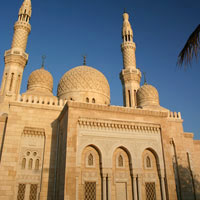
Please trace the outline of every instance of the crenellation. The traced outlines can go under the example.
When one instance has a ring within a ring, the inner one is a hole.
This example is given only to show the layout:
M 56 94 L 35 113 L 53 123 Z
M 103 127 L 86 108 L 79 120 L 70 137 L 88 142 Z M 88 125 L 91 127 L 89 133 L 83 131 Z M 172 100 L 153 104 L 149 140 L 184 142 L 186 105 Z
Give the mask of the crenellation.
M 179 111 L 178 113 L 176 112 L 169 111 L 168 117 L 171 119 L 183 119 L 181 118 L 181 114 Z

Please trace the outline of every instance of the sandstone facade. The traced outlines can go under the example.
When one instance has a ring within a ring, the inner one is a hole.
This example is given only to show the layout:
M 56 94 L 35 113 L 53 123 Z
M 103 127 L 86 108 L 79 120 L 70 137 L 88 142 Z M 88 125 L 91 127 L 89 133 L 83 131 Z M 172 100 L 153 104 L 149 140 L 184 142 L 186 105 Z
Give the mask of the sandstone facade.
M 156 200 L 187 200 L 200 199 L 200 141 L 193 140 L 193 133 L 184 133 L 181 115 L 160 106 L 158 92 L 154 86 L 146 84 L 140 87 L 141 72 L 136 66 L 135 51 L 136 47 L 133 41 L 133 33 L 127 12 L 123 14 L 122 43 L 121 48 L 123 56 L 124 66 L 120 74 L 123 88 L 124 106 L 110 106 L 110 90 L 108 82 L 104 75 L 92 67 L 84 66 L 79 66 L 67 72 L 59 83 L 57 97 L 52 94 L 53 82 L 53 77 L 48 71 L 42 68 L 32 72 L 29 79 L 26 93 L 20 94 L 21 82 L 24 68 L 28 59 L 28 55 L 25 51 L 31 27 L 29 23 L 32 11 L 31 0 L 24 0 L 19 12 L 19 16 L 14 28 L 13 43 L 10 50 L 5 52 L 5 67 L 1 85 L 0 102 L 0 199 L 7 200 L 57 200 Z

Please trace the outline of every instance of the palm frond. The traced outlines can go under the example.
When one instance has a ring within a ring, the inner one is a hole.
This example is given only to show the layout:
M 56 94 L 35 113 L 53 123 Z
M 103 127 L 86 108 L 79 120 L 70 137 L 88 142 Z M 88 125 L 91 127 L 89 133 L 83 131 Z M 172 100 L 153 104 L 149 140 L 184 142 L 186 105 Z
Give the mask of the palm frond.
M 178 61 L 177 63 L 181 68 L 184 62 L 185 65 L 185 69 L 188 65 L 189 64 L 191 64 L 191 61 L 193 58 L 194 55 L 197 59 L 200 49 L 200 24 L 199 24 L 192 34 L 189 37 L 184 47 L 181 51 L 178 57 Z

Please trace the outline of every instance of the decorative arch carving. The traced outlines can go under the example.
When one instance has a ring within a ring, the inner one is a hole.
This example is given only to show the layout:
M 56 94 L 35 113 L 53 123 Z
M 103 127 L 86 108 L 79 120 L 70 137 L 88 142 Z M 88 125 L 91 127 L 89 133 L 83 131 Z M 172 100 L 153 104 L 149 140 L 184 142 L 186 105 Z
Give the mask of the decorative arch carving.
M 122 155 L 120 154 L 118 157 L 118 167 L 123 167 L 124 165 L 124 159 Z
M 152 168 L 152 164 L 150 156 L 147 155 L 145 159 L 145 164 L 146 168 Z

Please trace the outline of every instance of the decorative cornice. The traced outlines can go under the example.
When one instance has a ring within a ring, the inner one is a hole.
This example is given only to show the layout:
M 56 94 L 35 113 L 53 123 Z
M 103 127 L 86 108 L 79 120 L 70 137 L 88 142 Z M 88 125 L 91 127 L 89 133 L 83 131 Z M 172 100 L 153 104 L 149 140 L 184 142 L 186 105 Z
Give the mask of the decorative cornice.
M 142 75 L 136 72 L 134 72 L 124 73 L 123 69 L 122 72 L 120 74 L 120 78 L 122 82 L 124 82 L 135 81 L 140 82 L 141 76 Z
M 27 127 L 25 127 L 23 131 L 22 135 L 35 136 L 45 136 L 45 129 L 41 128 Z
M 134 131 L 138 132 L 143 131 L 141 132 L 159 133 L 160 131 L 160 125 L 156 124 L 148 123 L 135 122 L 129 121 L 111 120 L 98 119 L 86 118 L 80 118 L 78 121 L 78 126 L 82 128 L 91 127 L 103 129 L 122 130 Z
M 136 47 L 135 43 L 133 42 L 125 42 L 127 43 L 122 43 L 121 45 L 121 49 L 122 51 L 128 49 L 135 49 Z
M 31 30 L 31 25 L 27 23 L 19 21 L 17 21 L 14 26 L 14 30 L 19 29 L 23 29 L 29 33 Z
M 113 106 L 106 105 L 94 104 L 90 104 L 78 102 L 72 101 L 67 101 L 67 102 L 66 106 L 69 107 L 80 108 L 92 110 L 105 111 L 112 112 L 123 113 L 139 115 L 151 116 L 158 117 L 162 117 L 167 118 L 168 114 L 168 112 L 166 111 L 146 110 L 138 108 L 133 108 L 120 106 L 116 106 L 112 105 Z M 63 112 L 65 110 L 64 108 Z
M 9 50 L 7 50 L 4 55 L 4 58 L 5 64 L 12 63 L 16 63 L 20 65 L 18 66 L 23 66 L 23 67 L 27 64 L 28 58 L 28 54 L 24 53 L 26 52 L 21 52 L 17 50 L 13 49 Z

